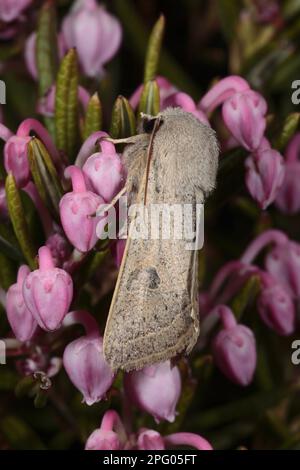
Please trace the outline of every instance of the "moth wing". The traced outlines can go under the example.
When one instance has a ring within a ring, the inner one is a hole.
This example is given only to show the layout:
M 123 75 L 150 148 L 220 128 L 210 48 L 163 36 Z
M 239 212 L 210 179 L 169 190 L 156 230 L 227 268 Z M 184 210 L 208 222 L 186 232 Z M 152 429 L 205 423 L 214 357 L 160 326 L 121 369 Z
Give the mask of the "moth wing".
M 151 364 L 169 359 L 182 352 L 190 352 L 196 341 L 199 333 L 198 308 L 197 295 L 198 251 L 187 249 L 183 231 L 181 239 L 175 239 L 174 234 L 168 239 L 162 239 L 161 226 L 158 239 L 153 239 L 151 232 L 153 221 L 152 217 L 145 219 L 144 214 L 135 214 L 132 220 L 124 254 L 104 334 L 104 355 L 113 370 L 120 368 L 126 370 L 138 369 Z M 151 207 L 170 201 L 181 207 L 181 197 L 178 201 L 174 192 L 166 185 L 157 184 L 163 171 L 161 158 L 157 155 L 153 162 L 148 178 L 148 203 L 139 207 L 145 209 L 151 214 Z M 144 239 L 136 238 L 136 229 L 144 224 Z M 145 185 L 145 174 L 138 194 L 142 197 Z
M 138 369 L 151 364 L 169 359 L 182 352 L 189 352 L 196 342 L 199 332 L 197 292 L 197 251 L 182 251 L 181 243 L 168 240 L 164 241 L 128 239 L 127 244 L 127 256 L 124 267 L 120 273 L 109 315 L 104 336 L 104 354 L 107 361 L 114 370 L 120 368 L 126 370 Z

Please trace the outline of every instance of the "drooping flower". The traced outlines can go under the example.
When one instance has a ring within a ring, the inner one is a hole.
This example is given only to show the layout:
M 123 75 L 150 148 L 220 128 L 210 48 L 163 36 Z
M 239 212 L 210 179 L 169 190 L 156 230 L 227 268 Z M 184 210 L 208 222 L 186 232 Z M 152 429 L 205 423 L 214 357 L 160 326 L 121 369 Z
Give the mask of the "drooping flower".
M 75 311 L 68 314 L 64 322 L 65 326 L 79 322 L 85 326 L 86 334 L 68 344 L 64 351 L 63 362 L 66 371 L 70 379 L 75 386 L 83 394 L 83 400 L 87 405 L 91 405 L 99 401 L 105 397 L 106 393 L 113 383 L 114 375 L 104 358 L 103 351 L 103 340 L 100 336 L 97 324 L 93 317 L 88 312 L 82 311 Z
M 23 265 L 18 270 L 17 282 L 9 287 L 6 297 L 6 305 L 7 317 L 11 327 L 17 339 L 22 342 L 30 340 L 33 336 L 37 329 L 38 325 L 31 312 L 27 307 L 24 301 L 23 294 L 23 285 L 26 278 L 30 272 L 29 266 Z
M 52 331 L 56 330 L 60 327 L 63 320 L 69 309 L 73 295 L 73 283 L 69 274 L 62 269 L 55 267 L 50 249 L 44 246 L 39 249 L 39 268 L 29 274 L 23 284 L 23 295 L 26 306 L 30 311 L 41 328 L 47 331 Z
M 95 245 L 98 239 L 96 229 L 100 231 L 100 225 L 104 228 L 106 221 L 104 216 L 99 217 L 95 215 L 98 207 L 105 202 L 99 195 L 87 190 L 86 185 L 82 171 L 77 166 L 71 166 L 66 169 L 66 173 L 71 176 L 73 189 L 71 192 L 65 194 L 62 198 L 59 205 L 61 221 L 66 235 L 75 248 L 82 252 L 86 252 L 92 249 Z
M 18 18 L 21 13 L 32 3 L 32 0 L 1 0 L 0 5 L 0 20 L 1 20 L 8 23 Z
M 104 72 L 104 66 L 116 53 L 120 46 L 122 35 L 122 30 L 119 21 L 112 15 L 106 11 L 103 5 L 99 5 L 95 0 L 77 0 L 70 12 L 63 20 L 62 31 L 68 48 L 76 47 L 80 64 L 85 74 L 90 77 L 103 76 Z
M 137 371 L 133 371 L 125 375 L 125 388 L 128 395 L 133 403 L 143 410 L 151 414 L 157 422 L 164 420 L 171 422 L 175 421 L 176 407 L 181 391 L 181 380 L 179 371 L 177 367 L 172 367 L 170 361 L 166 361 Z
M 213 341 L 212 348 L 214 360 L 225 376 L 238 385 L 245 386 L 249 385 L 252 381 L 256 366 L 256 351 L 255 338 L 251 330 L 244 325 L 238 324 L 231 310 L 226 305 L 221 305 L 215 308 L 221 318 L 223 328 L 217 334 Z

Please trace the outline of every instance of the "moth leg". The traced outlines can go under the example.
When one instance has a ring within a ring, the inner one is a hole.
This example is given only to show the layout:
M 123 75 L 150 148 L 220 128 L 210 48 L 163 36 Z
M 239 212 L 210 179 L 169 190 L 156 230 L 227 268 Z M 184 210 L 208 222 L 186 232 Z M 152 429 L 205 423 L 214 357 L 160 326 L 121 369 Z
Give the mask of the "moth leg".
M 97 209 L 95 213 L 90 215 L 89 217 L 92 218 L 98 216 L 96 217 L 100 217 L 102 216 L 111 209 L 122 196 L 126 193 L 128 187 L 124 186 L 117 195 L 113 198 L 109 204 L 105 204 L 105 208 L 101 208 L 102 204 L 101 203 L 100 209 Z
M 106 137 L 102 140 L 105 140 L 114 144 L 133 144 L 137 142 L 141 138 L 141 134 L 136 134 L 138 135 L 131 136 L 127 138 L 115 139 L 110 137 Z

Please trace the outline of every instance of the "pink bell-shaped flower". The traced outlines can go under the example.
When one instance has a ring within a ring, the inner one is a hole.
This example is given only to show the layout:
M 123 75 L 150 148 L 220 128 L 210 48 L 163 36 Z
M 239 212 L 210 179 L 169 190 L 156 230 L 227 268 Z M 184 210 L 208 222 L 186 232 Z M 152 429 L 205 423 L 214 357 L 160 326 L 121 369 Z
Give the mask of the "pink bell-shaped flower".
M 285 170 L 284 161 L 280 153 L 272 149 L 264 148 L 263 150 L 259 149 L 248 157 L 245 163 L 246 171 L 246 175 L 245 177 L 248 190 L 252 197 L 259 205 L 262 209 L 266 209 L 276 198 L 284 179 Z
M 64 38 L 68 48 L 76 47 L 80 64 L 85 74 L 90 77 L 103 76 L 104 72 L 103 66 L 115 55 L 120 46 L 122 35 L 122 30 L 119 22 L 116 17 L 107 12 L 104 7 L 98 4 L 96 0 L 77 0 L 69 13 L 64 19 L 62 27 Z
M 101 151 L 92 155 L 88 158 L 83 166 L 82 170 L 86 178 L 90 185 L 90 189 L 102 197 L 106 202 L 110 202 L 119 191 L 124 183 L 124 172 L 120 157 L 116 152 L 113 144 L 104 140 L 100 140 Z
M 283 213 L 292 214 L 299 212 L 300 208 L 300 187 L 299 183 L 300 177 L 300 162 L 299 158 L 300 154 L 300 133 L 298 132 L 291 140 L 287 148 L 285 155 L 285 174 L 283 182 L 278 192 L 276 199 L 276 205 Z
M 103 399 L 114 381 L 114 374 L 104 359 L 103 350 L 103 339 L 100 337 L 97 322 L 88 312 L 82 311 L 69 312 L 64 321 L 65 326 L 80 322 L 86 330 L 86 334 L 68 344 L 64 351 L 63 360 L 64 367 L 70 379 L 75 386 L 83 394 L 83 400 L 87 405 L 91 405 Z
M 18 137 L 20 136 L 12 136 L 6 143 L 4 149 L 4 162 L 7 173 L 12 173 L 15 179 L 18 186 L 21 187 L 25 186 L 28 182 L 30 178 L 30 170 L 29 163 L 27 155 L 27 148 L 31 138 L 30 136 Z
M 73 292 L 73 283 L 69 274 L 62 269 L 55 267 L 53 261 L 50 249 L 44 246 L 39 249 L 39 268 L 29 274 L 23 284 L 23 295 L 26 306 L 31 312 L 33 316 L 41 328 L 47 331 L 53 331 L 59 329 L 62 322 L 69 309 L 72 300 Z
M 182 92 L 177 92 L 167 97 L 164 101 L 163 108 L 172 107 L 180 107 L 184 110 L 194 115 L 198 120 L 204 124 L 209 125 L 209 122 L 204 112 L 196 107 L 194 100 L 187 94 Z
M 212 345 L 212 349 L 215 362 L 225 376 L 238 385 L 247 386 L 252 381 L 256 366 L 256 351 L 255 338 L 251 330 L 246 326 L 237 324 L 235 317 L 229 308 L 224 305 L 220 305 L 216 309 L 222 319 L 223 327 L 215 337 Z
M 265 259 L 265 266 L 267 271 L 276 279 L 281 283 L 294 299 L 299 299 L 300 295 L 300 246 L 297 242 L 289 241 L 286 243 L 279 244 L 268 253 Z
M 66 174 L 71 176 L 72 181 L 73 191 L 68 193 L 63 196 L 59 204 L 61 221 L 66 235 L 73 246 L 82 252 L 86 252 L 92 249 L 98 240 L 96 231 L 96 227 L 99 233 L 106 223 L 106 218 L 102 216 L 100 217 L 95 216 L 98 207 L 106 202 L 98 195 L 86 189 L 86 185 L 82 171 L 77 166 L 71 166 L 66 169 Z
M 17 19 L 22 12 L 32 3 L 32 0 L 1 0 L 0 5 L 0 20 L 4 22 L 12 22 L 12 21 Z
M 156 431 L 149 429 L 141 429 L 139 432 L 137 440 L 137 446 L 138 450 L 165 450 L 165 446 L 163 437 Z
M 164 420 L 171 422 L 175 421 L 176 411 L 176 406 L 180 396 L 181 390 L 181 379 L 179 371 L 177 367 L 172 367 L 170 361 L 166 361 L 143 369 L 126 374 L 124 383 L 126 392 L 133 403 L 141 409 L 151 414 L 157 422 Z
M 127 438 L 125 431 L 124 426 L 119 416 L 116 412 L 112 410 L 108 410 L 104 414 L 100 428 L 96 429 L 88 438 L 85 446 L 85 450 L 120 450 L 124 448 Z
M 18 271 L 17 282 L 9 287 L 6 297 L 6 305 L 7 317 L 11 327 L 17 339 L 22 342 L 29 341 L 33 336 L 37 329 L 38 325 L 31 312 L 26 306 L 23 296 L 23 284 L 26 278 L 30 273 L 29 267 L 23 264 Z
M 258 149 L 263 138 L 266 127 L 266 122 L 265 117 L 267 110 L 267 104 L 264 98 L 258 93 L 252 90 L 247 90 L 243 92 L 235 94 L 225 101 L 223 105 L 222 112 L 224 121 L 227 127 L 236 140 L 246 149 L 252 152 Z
M 257 305 L 260 316 L 266 325 L 280 335 L 288 335 L 292 334 L 295 328 L 296 313 L 294 303 L 289 291 L 270 275 L 266 273 L 261 273 L 262 289 L 259 295 Z

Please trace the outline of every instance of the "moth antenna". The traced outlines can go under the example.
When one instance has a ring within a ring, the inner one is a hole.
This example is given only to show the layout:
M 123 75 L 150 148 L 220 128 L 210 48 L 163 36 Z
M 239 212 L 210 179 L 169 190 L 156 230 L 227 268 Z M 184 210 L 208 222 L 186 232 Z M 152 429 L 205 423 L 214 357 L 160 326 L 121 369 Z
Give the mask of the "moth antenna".
M 155 122 L 151 135 L 147 153 L 146 175 L 145 189 L 144 196 L 144 205 L 146 205 L 147 194 L 148 186 L 148 180 L 150 168 L 151 159 L 153 151 L 153 147 L 154 139 L 156 133 L 159 128 L 162 119 L 159 115 L 155 121 Z

